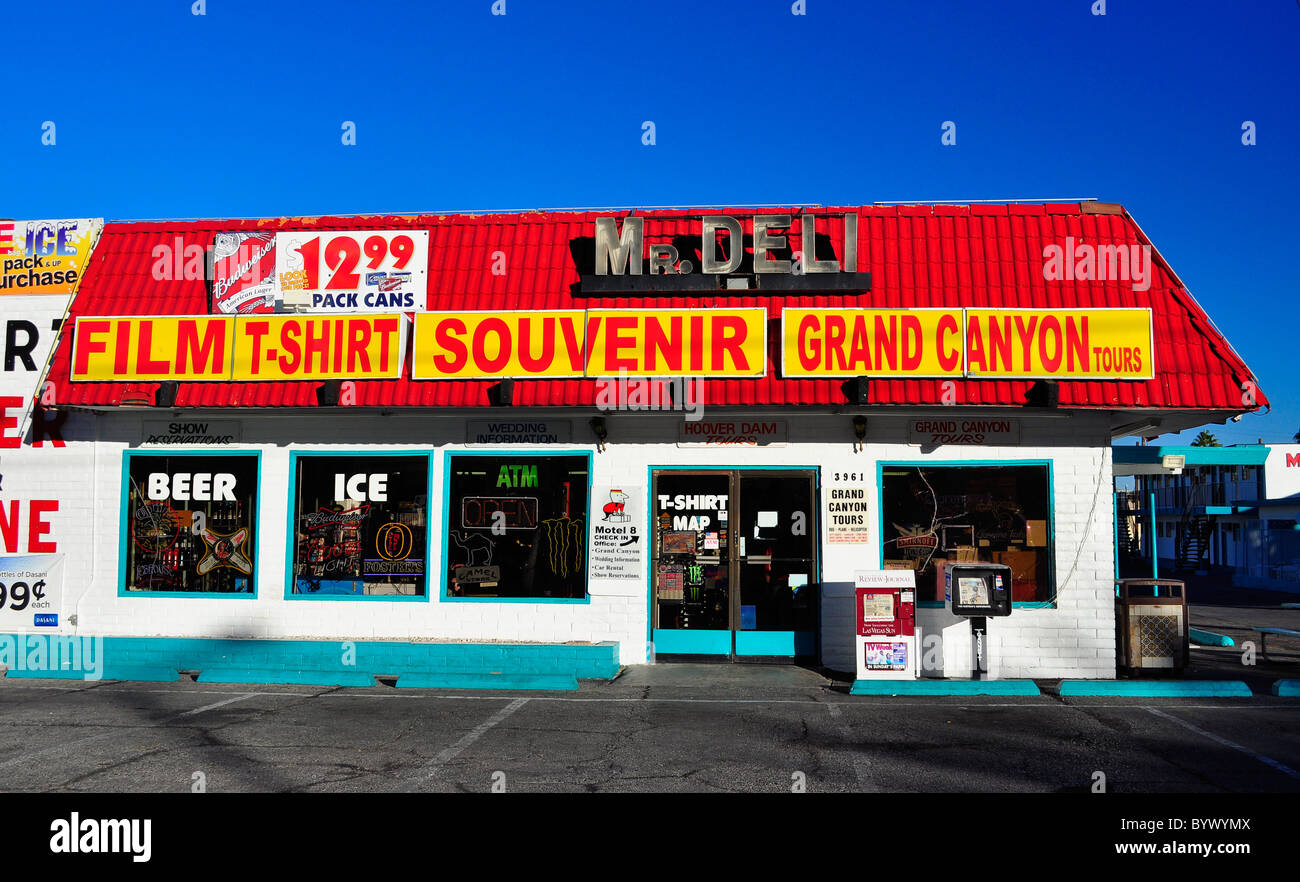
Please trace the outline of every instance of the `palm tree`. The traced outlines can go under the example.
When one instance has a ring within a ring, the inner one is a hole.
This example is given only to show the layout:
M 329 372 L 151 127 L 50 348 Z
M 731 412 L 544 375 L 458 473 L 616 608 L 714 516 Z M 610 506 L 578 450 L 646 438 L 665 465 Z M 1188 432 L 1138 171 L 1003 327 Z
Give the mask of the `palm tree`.
M 1222 445 L 1210 431 L 1203 429 L 1190 446 L 1205 447 L 1221 447 Z

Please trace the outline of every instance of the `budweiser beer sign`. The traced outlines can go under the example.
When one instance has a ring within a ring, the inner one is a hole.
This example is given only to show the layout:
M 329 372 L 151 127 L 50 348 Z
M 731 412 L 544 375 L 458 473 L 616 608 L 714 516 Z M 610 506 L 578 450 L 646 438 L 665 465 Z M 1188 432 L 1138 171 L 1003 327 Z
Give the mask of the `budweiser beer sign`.
M 276 311 L 276 234 L 272 232 L 222 233 L 216 235 L 213 248 L 212 313 L 217 314 L 271 313 Z

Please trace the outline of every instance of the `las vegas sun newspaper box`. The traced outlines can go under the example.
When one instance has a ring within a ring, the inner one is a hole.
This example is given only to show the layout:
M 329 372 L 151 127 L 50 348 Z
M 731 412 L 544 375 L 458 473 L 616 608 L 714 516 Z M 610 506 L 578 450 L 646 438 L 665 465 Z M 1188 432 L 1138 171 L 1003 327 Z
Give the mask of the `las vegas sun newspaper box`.
M 918 675 L 915 629 L 915 572 L 910 570 L 872 570 L 855 572 L 856 616 L 856 675 L 858 679 L 915 679 Z

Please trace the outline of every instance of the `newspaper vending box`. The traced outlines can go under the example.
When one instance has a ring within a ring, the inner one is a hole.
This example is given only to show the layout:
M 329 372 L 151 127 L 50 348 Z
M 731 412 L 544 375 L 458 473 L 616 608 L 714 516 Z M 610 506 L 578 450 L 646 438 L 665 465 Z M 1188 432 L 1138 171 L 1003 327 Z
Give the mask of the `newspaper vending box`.
M 952 614 L 969 619 L 971 629 L 973 658 L 972 679 L 983 679 L 989 671 L 987 640 L 988 628 L 987 617 L 1001 617 L 1010 615 L 1012 610 L 1012 569 L 1004 564 L 973 563 L 969 564 L 949 564 L 945 571 L 945 600 Z
M 915 629 L 915 572 L 910 570 L 876 570 L 856 572 L 856 674 L 858 679 L 915 679 L 918 675 Z

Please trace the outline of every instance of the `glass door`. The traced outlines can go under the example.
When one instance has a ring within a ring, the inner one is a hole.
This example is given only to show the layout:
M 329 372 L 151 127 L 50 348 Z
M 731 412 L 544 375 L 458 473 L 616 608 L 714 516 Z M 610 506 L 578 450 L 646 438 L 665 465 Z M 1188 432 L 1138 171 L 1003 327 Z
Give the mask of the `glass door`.
M 816 573 L 815 473 L 811 471 L 746 470 L 739 473 L 735 546 L 739 575 L 736 595 L 735 655 L 742 656 L 794 657 L 815 655 L 817 610 L 814 600 Z
M 731 471 L 666 471 L 654 472 L 652 581 L 652 633 L 656 654 L 715 656 L 732 655 L 732 609 L 733 559 L 730 523 L 734 476 Z
M 790 658 L 815 654 L 816 607 L 813 600 L 816 578 L 816 475 L 814 470 L 664 470 L 653 472 L 652 618 L 652 637 L 657 655 Z

